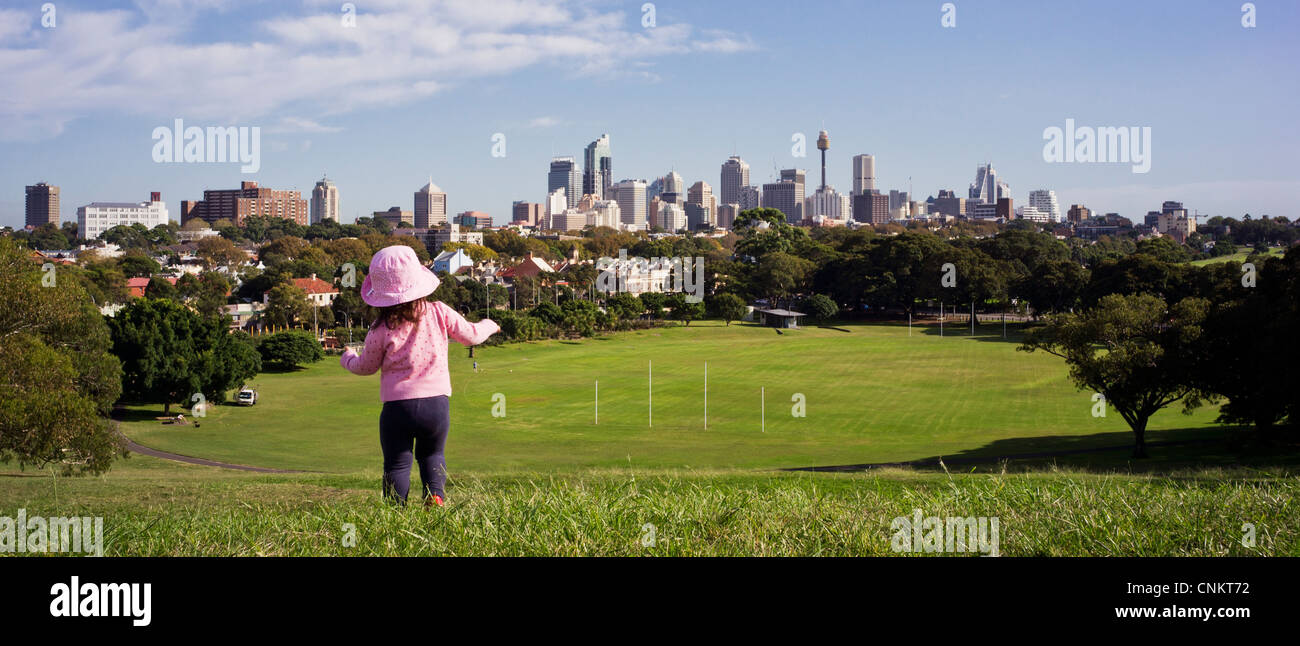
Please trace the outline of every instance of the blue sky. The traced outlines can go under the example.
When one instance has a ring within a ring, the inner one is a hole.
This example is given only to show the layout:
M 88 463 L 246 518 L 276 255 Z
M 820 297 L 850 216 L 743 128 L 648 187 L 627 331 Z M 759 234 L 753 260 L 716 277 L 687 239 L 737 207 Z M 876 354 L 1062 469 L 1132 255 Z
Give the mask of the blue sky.
M 41 2 L 0 3 L 0 225 L 22 226 L 23 186 L 44 180 L 62 187 L 62 218 L 74 221 L 76 207 L 94 201 L 138 201 L 158 189 L 177 220 L 180 201 L 245 180 L 308 192 L 324 172 L 339 185 L 344 221 L 395 205 L 410 210 L 413 191 L 431 178 L 448 193 L 449 211 L 480 210 L 505 223 L 512 200 L 543 201 L 550 156 L 574 155 L 603 132 L 611 135 L 615 179 L 658 177 L 670 170 L 717 186 L 720 164 L 734 152 L 750 163 L 752 183 L 768 182 L 775 166 L 807 168 L 810 186 L 818 181 L 816 132 L 829 130 L 828 182 L 847 193 L 852 154 L 875 154 L 879 189 L 908 188 L 922 198 L 948 188 L 963 196 L 979 162 L 992 161 L 1020 205 L 1033 188 L 1054 188 L 1061 202 L 1136 217 L 1172 198 L 1203 214 L 1300 216 L 1297 110 L 1300 78 L 1300 2 L 1256 1 L 1256 28 L 1243 28 L 1241 2 L 1031 2 L 956 0 L 956 27 L 941 27 L 942 2 L 784 2 L 667 0 L 654 3 L 655 27 L 643 28 L 642 2 L 481 0 L 437 2 L 406 0 L 356 1 L 356 27 L 342 27 L 340 2 L 219 0 L 115 2 L 55 1 L 55 28 L 42 28 Z M 261 171 L 247 176 L 234 164 L 154 164 L 152 130 L 179 117 L 196 126 L 262 126 Z M 1047 164 L 1042 157 L 1044 127 L 1063 127 L 1067 117 L 1082 125 L 1152 127 L 1152 170 L 1136 175 L 1127 164 Z M 810 154 L 792 158 L 791 135 L 806 133 Z M 506 134 L 506 157 L 491 156 L 493 134 Z

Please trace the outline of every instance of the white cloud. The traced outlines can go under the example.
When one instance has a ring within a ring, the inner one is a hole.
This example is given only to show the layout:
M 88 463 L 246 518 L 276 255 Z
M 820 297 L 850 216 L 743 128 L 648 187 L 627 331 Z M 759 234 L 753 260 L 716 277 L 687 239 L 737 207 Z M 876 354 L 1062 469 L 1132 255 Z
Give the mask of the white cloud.
M 649 60 L 692 52 L 732 53 L 754 48 L 749 37 L 677 24 L 641 29 L 638 16 L 616 11 L 597 12 L 582 0 L 369 0 L 357 3 L 355 27 L 344 27 L 339 1 L 305 0 L 293 16 L 276 13 L 260 17 L 240 0 L 204 0 L 200 4 L 169 0 L 138 0 L 139 11 L 122 10 L 61 12 L 57 29 L 35 29 L 35 18 L 27 12 L 0 11 L 0 133 L 0 139 L 37 139 L 57 135 L 70 120 L 105 113 L 142 114 L 164 120 L 174 118 L 236 124 L 273 119 L 282 110 L 301 116 L 283 117 L 275 127 L 287 132 L 332 132 L 319 121 L 331 115 L 422 99 L 459 83 L 543 66 L 571 76 L 657 80 L 659 76 L 647 69 Z M 195 34 L 224 32 L 204 29 L 209 18 L 216 25 L 245 21 L 234 40 L 195 42 Z

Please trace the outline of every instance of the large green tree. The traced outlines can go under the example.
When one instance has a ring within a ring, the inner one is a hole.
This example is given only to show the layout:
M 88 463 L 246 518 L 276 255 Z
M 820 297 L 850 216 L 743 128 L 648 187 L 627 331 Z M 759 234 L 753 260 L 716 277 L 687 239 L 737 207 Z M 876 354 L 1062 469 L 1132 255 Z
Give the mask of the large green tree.
M 1203 338 L 1202 326 L 1210 303 L 1202 299 L 1185 299 L 1170 307 L 1161 299 L 1149 294 L 1124 295 L 1112 294 L 1102 298 L 1095 307 L 1079 313 L 1059 314 L 1050 317 L 1044 327 L 1029 331 L 1019 349 L 1028 352 L 1041 350 L 1066 359 L 1073 381 L 1082 389 L 1089 389 L 1105 397 L 1105 401 L 1121 415 L 1135 434 L 1134 457 L 1146 458 L 1145 432 L 1150 417 L 1163 408 L 1181 400 L 1187 412 L 1196 407 L 1207 394 L 1192 377 L 1196 351 Z
M 258 367 L 250 361 L 248 353 L 230 336 L 225 318 L 206 318 L 172 300 L 142 298 L 134 300 L 109 320 L 114 352 L 123 362 L 122 395 L 129 400 L 163 404 L 166 413 L 170 413 L 171 404 L 193 404 L 195 394 L 202 394 L 208 401 L 222 401 L 227 391 L 255 375 Z
M 0 462 L 15 462 L 21 465 L 57 465 L 67 474 L 106 472 L 115 458 L 123 454 L 122 443 L 107 415 L 121 392 L 121 364 L 109 351 L 110 341 L 107 326 L 80 282 L 57 267 L 52 275 L 45 272 L 14 241 L 0 237 L 0 349 Z

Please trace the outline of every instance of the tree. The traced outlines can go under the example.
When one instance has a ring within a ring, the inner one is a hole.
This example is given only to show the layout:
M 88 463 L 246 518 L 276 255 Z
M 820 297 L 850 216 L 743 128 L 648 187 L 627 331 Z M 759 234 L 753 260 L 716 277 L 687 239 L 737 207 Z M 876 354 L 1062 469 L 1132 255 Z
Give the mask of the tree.
M 702 302 L 692 302 L 688 301 L 686 295 L 682 293 L 673 293 L 668 298 L 668 305 L 672 311 L 672 316 L 674 320 L 682 321 L 688 326 L 691 321 L 697 319 L 702 318 L 704 313 L 704 308 Z
M 1220 287 L 1215 294 L 1230 296 L 1212 306 L 1205 325 L 1206 340 L 1197 353 L 1196 377 L 1204 388 L 1227 398 L 1219 412 L 1219 422 L 1250 423 L 1269 440 L 1269 431 L 1289 416 L 1292 425 L 1300 423 L 1296 403 L 1300 380 L 1295 368 L 1300 359 L 1300 340 L 1295 332 L 1300 329 L 1300 251 L 1292 250 L 1283 258 L 1270 258 L 1259 267 L 1257 287 L 1236 290 L 1245 294 L 1234 298 L 1233 290 Z M 1236 287 L 1236 267 L 1225 264 Z
M 176 283 L 177 292 L 184 300 L 198 311 L 202 316 L 215 318 L 223 315 L 230 289 L 230 285 L 224 275 L 216 272 L 204 272 L 200 275 L 184 274 Z
M 120 268 L 127 278 L 138 277 L 150 277 L 162 271 L 161 265 L 146 254 L 137 250 L 132 250 L 123 255 L 118 262 Z
M 53 286 L 41 280 L 47 275 L 14 241 L 0 237 L 0 333 L 0 462 L 15 462 L 21 467 L 28 465 L 60 465 L 65 474 L 104 473 L 115 458 L 123 454 L 121 441 L 107 415 L 121 392 L 121 363 L 110 352 L 109 329 L 80 282 L 56 268 Z
M 171 404 L 194 402 L 194 395 L 201 394 L 209 401 L 221 401 L 227 391 L 256 374 L 246 359 L 246 353 L 235 347 L 224 319 L 208 319 L 171 300 L 141 298 L 133 301 L 108 320 L 113 342 L 113 353 L 123 360 L 122 392 L 125 398 L 136 401 L 164 404 L 164 413 L 170 413 Z
M 177 290 L 173 284 L 164 277 L 152 277 L 146 285 L 144 296 L 148 298 L 163 298 L 175 300 L 178 295 Z
M 289 330 L 269 335 L 260 339 L 256 349 L 265 363 L 286 370 L 294 369 L 300 365 L 319 361 L 323 356 L 323 350 L 320 344 L 310 332 L 297 330 Z
M 808 313 L 813 320 L 821 322 L 828 322 L 836 317 L 839 313 L 839 306 L 827 296 L 820 294 L 815 294 L 804 301 L 804 307 L 809 310 Z
M 248 256 L 232 242 L 221 236 L 212 236 L 199 239 L 196 243 L 195 255 L 203 262 L 205 269 L 211 270 L 220 267 L 235 268 L 248 260 Z
M 619 320 L 632 320 L 638 318 L 645 311 L 645 307 L 640 298 L 632 293 L 620 292 L 609 297 L 606 303 L 607 310 L 616 316 Z
M 275 325 L 287 326 L 310 320 L 312 316 L 312 305 L 308 298 L 306 291 L 290 282 L 282 282 L 271 288 L 268 293 L 265 314 L 268 321 Z
M 780 251 L 768 253 L 760 258 L 754 277 L 756 289 L 769 300 L 774 307 L 778 301 L 788 298 L 802 289 L 815 267 L 814 262 Z
M 646 292 L 638 296 L 653 320 L 658 319 L 661 315 L 666 303 L 666 298 L 665 294 L 658 292 Z
M 31 248 L 43 250 L 64 250 L 70 247 L 69 239 L 55 223 L 45 223 L 34 229 L 28 238 L 28 244 Z
M 1089 282 L 1089 271 L 1071 258 L 1049 260 L 1040 264 L 1034 273 L 1026 275 L 1017 280 L 1013 289 L 1013 294 L 1027 301 L 1037 315 L 1068 311 L 1078 304 Z
M 711 299 L 711 304 L 714 309 L 716 316 L 723 319 L 728 326 L 732 321 L 741 319 L 747 314 L 747 306 L 744 299 L 734 294 L 728 293 L 724 293 L 716 296 Z
M 1104 396 L 1105 402 L 1118 411 L 1133 431 L 1135 439 L 1134 457 L 1146 458 L 1145 431 L 1149 418 L 1164 407 L 1182 400 L 1186 412 L 1199 405 L 1206 392 L 1191 380 L 1194 355 L 1202 338 L 1202 326 L 1209 304 L 1205 299 L 1186 298 L 1170 308 L 1159 298 L 1148 294 L 1130 295 L 1111 294 L 1102 298 L 1095 307 L 1080 313 L 1060 314 L 1050 317 L 1045 327 L 1029 331 L 1019 350 L 1030 352 L 1041 350 L 1064 358 L 1069 366 L 1071 377 L 1081 389 L 1090 389 Z

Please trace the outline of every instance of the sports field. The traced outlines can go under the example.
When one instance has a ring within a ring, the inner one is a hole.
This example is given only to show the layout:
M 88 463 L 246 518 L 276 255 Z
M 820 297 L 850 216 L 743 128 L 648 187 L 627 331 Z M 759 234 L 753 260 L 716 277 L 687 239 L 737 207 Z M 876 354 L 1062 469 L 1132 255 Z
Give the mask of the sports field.
M 970 331 L 949 326 L 941 339 L 936 328 L 866 325 L 791 330 L 779 335 L 767 327 L 709 322 L 569 342 L 553 341 L 479 348 L 476 373 L 465 349 L 453 344 L 453 425 L 447 449 L 453 471 L 544 471 L 592 467 L 760 469 L 907 461 L 939 456 L 1003 455 L 1129 444 L 1128 429 L 1116 413 L 1093 418 L 1091 393 L 1078 391 L 1069 380 L 1063 361 L 1045 354 L 1017 352 L 1015 339 L 1002 340 L 1000 325 Z M 348 472 L 377 466 L 378 377 L 354 377 L 330 358 L 298 372 L 261 375 L 256 382 L 260 397 L 256 407 L 213 406 L 199 428 L 162 425 L 153 420 L 159 408 L 139 409 L 123 430 L 140 444 L 176 453 L 250 465 L 329 472 Z M 1190 417 L 1169 409 L 1153 419 L 1151 441 L 1165 439 L 1167 429 L 1197 429 L 1211 423 L 1215 412 L 1206 407 Z M 708 367 L 708 419 L 705 427 L 705 363 Z M 797 396 L 802 396 L 804 417 L 797 417 Z
M 303 370 L 259 376 L 257 407 L 213 406 L 198 428 L 161 425 L 153 419 L 161 407 L 133 408 L 121 426 L 131 438 L 147 447 L 239 464 L 305 470 L 313 473 L 252 473 L 133 455 L 100 477 L 65 478 L 47 470 L 0 468 L 0 515 L 102 516 L 106 555 L 891 555 L 892 520 L 915 514 L 1001 519 L 1001 555 L 1300 555 L 1295 452 L 1234 448 L 1229 430 L 1211 425 L 1212 407 L 1187 416 L 1168 410 L 1153 420 L 1149 441 L 1194 440 L 1190 443 L 1152 446 L 1152 459 L 1134 463 L 1125 449 L 1010 461 L 961 462 L 971 458 L 1130 445 L 1132 436 L 1117 415 L 1093 418 L 1091 394 L 1074 389 L 1059 358 L 1021 352 L 992 325 L 971 337 L 963 330 L 877 325 L 775 331 L 754 326 L 705 322 L 573 342 L 514 344 L 477 350 L 478 373 L 463 348 L 453 345 L 453 426 L 448 447 L 448 503 L 446 509 L 394 508 L 379 499 L 378 378 L 350 376 L 332 358 Z M 785 468 L 906 461 L 943 456 L 946 464 L 837 473 L 791 472 Z M 653 361 L 654 426 L 649 425 L 649 362 Z M 796 392 L 806 399 L 806 417 L 790 414 Z M 708 361 L 708 429 L 704 424 L 704 362 Z M 505 417 L 492 416 L 495 393 L 505 396 Z M 1257 541 L 1242 542 L 1244 523 L 1257 528 Z M 599 425 L 593 399 L 600 380 Z

